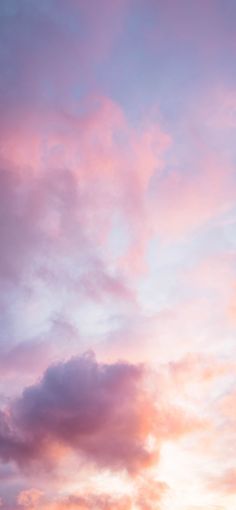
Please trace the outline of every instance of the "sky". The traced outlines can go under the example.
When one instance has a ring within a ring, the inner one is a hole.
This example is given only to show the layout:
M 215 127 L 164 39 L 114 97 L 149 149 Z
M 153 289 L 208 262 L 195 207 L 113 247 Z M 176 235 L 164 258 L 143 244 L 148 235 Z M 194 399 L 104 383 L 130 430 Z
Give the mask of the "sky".
M 230 0 L 0 0 L 0 416 L 0 508 L 4 510 L 233 510 L 236 506 L 236 193 L 236 30 L 236 1 Z

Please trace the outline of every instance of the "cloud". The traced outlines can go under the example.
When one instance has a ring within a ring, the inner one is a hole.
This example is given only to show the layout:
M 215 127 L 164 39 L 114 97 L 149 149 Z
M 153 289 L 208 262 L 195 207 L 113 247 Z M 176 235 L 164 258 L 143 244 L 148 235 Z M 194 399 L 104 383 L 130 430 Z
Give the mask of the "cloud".
M 231 319 L 232 324 L 236 324 L 236 297 L 235 284 L 233 290 L 233 295 L 231 297 L 230 303 L 228 307 L 228 314 L 230 321 Z
M 95 508 L 99 510 L 131 510 L 132 506 L 132 500 L 128 497 L 115 497 L 105 494 L 93 494 L 73 495 L 53 501 L 45 501 L 45 498 L 42 499 L 42 492 L 35 489 L 29 489 L 31 490 L 22 491 L 18 496 L 17 501 L 20 508 L 25 509 L 29 508 L 32 510 L 90 510 L 91 508 Z
M 161 442 L 167 439 L 175 439 L 202 426 L 197 418 L 187 414 L 181 409 L 160 400 L 161 404 L 158 405 L 158 395 L 155 399 L 148 382 L 150 375 L 144 365 L 133 365 L 122 361 L 111 364 L 99 364 L 91 353 L 78 358 L 73 358 L 67 362 L 52 366 L 48 369 L 39 383 L 26 389 L 21 396 L 5 412 L 1 412 L 0 421 L 0 456 L 4 462 L 14 460 L 20 465 L 27 465 L 33 462 L 54 465 L 71 451 L 95 465 L 113 470 L 124 470 L 133 475 L 150 466 L 158 460 Z M 148 445 L 152 437 L 152 448 Z
M 213 82 L 210 78 L 232 76 L 231 58 L 235 48 L 233 5 L 214 5 L 213 0 L 195 2 L 164 0 L 134 3 L 129 0 L 100 0 L 98 11 L 96 0 L 25 0 L 2 0 L 0 7 L 0 42 L 1 52 L 0 95 L 0 284 L 1 343 L 0 352 L 0 454 L 3 495 L 9 507 L 18 492 L 18 508 L 78 508 L 85 510 L 91 508 L 129 510 L 134 504 L 142 510 L 159 508 L 168 486 L 163 482 L 147 480 L 139 486 L 139 476 L 160 468 L 163 451 L 167 459 L 167 476 L 178 478 L 179 472 L 172 474 L 168 450 L 169 442 L 183 440 L 179 448 L 192 464 L 193 479 L 198 468 L 194 455 L 202 455 L 201 462 L 218 449 L 225 460 L 235 438 L 235 393 L 225 395 L 220 404 L 226 433 L 219 434 L 213 402 L 231 378 L 234 367 L 189 352 L 232 352 L 232 340 L 225 322 L 225 309 L 229 300 L 232 328 L 235 324 L 235 298 L 227 300 L 234 274 L 225 270 L 230 258 L 209 259 L 189 278 L 188 268 L 192 258 L 199 256 L 203 243 L 215 245 L 211 240 L 210 224 L 231 209 L 235 202 L 234 148 L 235 96 L 232 84 L 214 85 L 199 102 L 202 86 Z M 116 498 L 99 493 L 70 494 L 77 474 L 74 465 L 80 468 L 79 479 L 107 471 L 114 476 L 123 476 L 138 487 L 135 497 Z M 155 373 L 148 366 L 124 361 L 98 362 L 91 353 L 64 361 L 66 357 L 95 345 L 103 360 L 117 359 L 117 352 L 125 358 L 167 363 Z M 223 227 L 217 250 L 232 249 L 233 241 Z M 234 485 L 234 471 L 219 480 L 229 493 Z M 208 224 L 209 230 L 203 237 L 196 231 Z M 203 416 L 213 420 L 206 431 Z M 38 477 L 45 493 L 42 497 L 37 487 Z M 63 494 L 54 499 L 59 483 Z M 153 113 L 148 116 L 147 103 Z M 193 434 L 187 444 L 187 434 Z
M 235 388 L 231 388 L 228 392 L 226 391 L 223 395 L 219 401 L 219 408 L 220 410 L 227 419 L 229 423 L 233 423 L 233 428 L 236 422 L 236 392 Z
M 64 510 L 68 509 L 84 510 L 88 510 L 91 508 L 96 508 L 99 510 L 131 510 L 132 506 L 131 500 L 127 497 L 119 498 L 115 498 L 110 496 L 104 495 L 92 495 L 90 496 L 71 496 L 66 499 L 62 502 L 56 503 L 55 510 Z
M 56 498 L 51 499 L 45 496 L 41 491 L 34 488 L 22 491 L 18 494 L 17 501 L 19 507 L 25 509 L 29 508 L 32 510 L 89 510 L 93 508 L 100 510 L 131 510 L 134 504 L 137 510 L 160 510 L 161 501 L 168 490 L 167 484 L 154 479 L 142 478 L 137 484 L 130 495 L 113 494 L 108 492 L 88 492 L 71 494 L 63 498 Z
M 186 173 L 186 169 L 173 169 L 169 172 L 164 174 L 157 182 L 155 187 L 156 193 L 156 209 L 153 217 L 156 222 L 156 231 L 160 233 L 164 239 L 177 239 L 199 228 L 208 223 L 212 219 L 229 210 L 233 207 L 235 199 L 235 191 L 233 187 L 234 178 L 234 174 L 232 166 L 222 158 L 216 158 L 212 151 L 201 146 L 201 143 L 196 143 L 196 149 L 198 152 L 194 162 L 190 160 L 191 171 Z
M 17 502 L 19 506 L 26 509 L 29 508 L 31 510 L 38 507 L 38 505 L 43 495 L 43 492 L 39 490 L 32 488 L 33 489 L 25 490 L 20 492 L 17 498 Z
M 163 154 L 169 143 L 169 138 L 157 124 L 136 129 L 132 127 L 117 104 L 105 97 L 87 97 L 83 104 L 83 111 L 72 114 L 66 110 L 62 111 L 50 108 L 42 111 L 38 108 L 16 111 L 8 129 L 3 127 L 3 137 L 1 166 L 2 214 L 1 236 L 3 245 L 1 260 L 1 270 L 4 277 L 23 277 L 25 267 L 31 260 L 31 265 L 50 250 L 56 260 L 61 250 L 61 260 L 69 250 L 72 259 L 76 246 L 81 258 L 95 259 L 99 247 L 105 248 L 117 215 L 121 218 L 121 222 L 128 227 L 130 251 L 135 245 L 143 258 L 143 248 L 149 239 L 149 218 L 146 204 L 150 180 L 155 171 L 161 171 Z M 13 244 L 18 254 L 17 262 L 14 256 Z
M 217 491 L 217 493 L 222 493 L 228 495 L 234 495 L 236 490 L 236 469 L 230 469 L 226 470 L 219 476 L 211 477 L 209 481 L 208 485 L 211 490 Z
M 142 482 L 139 488 L 135 503 L 140 510 L 157 510 L 161 509 L 161 503 L 163 498 L 169 489 L 168 485 L 164 482 L 155 480 L 154 478 L 150 479 L 151 478 L 145 478 Z
M 48 331 L 55 315 L 63 314 L 65 308 L 84 306 L 89 301 L 101 305 L 105 302 L 110 309 L 115 305 L 117 310 L 123 305 L 136 306 L 137 301 L 130 277 L 143 263 L 150 232 L 145 230 L 149 220 L 145 208 L 150 178 L 157 168 L 161 171 L 163 154 L 170 140 L 157 124 L 134 128 L 116 103 L 106 97 L 93 95 L 83 101 L 83 109 L 77 108 L 73 114 L 66 108 L 55 108 L 50 105 L 46 108 L 16 105 L 15 110 L 4 117 L 1 128 L 3 142 L 0 148 L 0 211 L 1 215 L 0 230 L 1 247 L 0 264 L 1 291 L 0 302 L 2 331 L 7 345 L 2 350 L 10 368 L 14 349 L 24 350 L 25 342 Z M 127 244 L 121 254 L 110 247 L 112 234 L 117 217 L 119 225 L 127 231 Z

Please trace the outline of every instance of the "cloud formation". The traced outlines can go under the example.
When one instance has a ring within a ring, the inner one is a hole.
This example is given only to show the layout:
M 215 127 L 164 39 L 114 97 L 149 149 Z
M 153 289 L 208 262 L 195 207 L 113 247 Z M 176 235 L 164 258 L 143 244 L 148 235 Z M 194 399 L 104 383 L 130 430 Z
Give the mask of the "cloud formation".
M 14 402 L 6 412 L 1 413 L 1 430 L 0 455 L 3 461 L 15 460 L 20 466 L 34 462 L 55 463 L 58 457 L 66 456 L 70 448 L 80 456 L 103 468 L 118 470 L 124 469 L 133 474 L 138 473 L 158 460 L 161 441 L 175 439 L 195 430 L 201 425 L 198 419 L 171 405 L 158 403 L 158 394 L 155 402 L 153 392 L 148 389 L 148 373 L 145 366 L 119 362 L 112 364 L 99 364 L 91 353 L 48 368 L 40 383 L 24 390 L 23 395 Z M 153 439 L 152 448 L 148 447 L 151 436 Z
M 235 473 L 232 446 L 235 441 L 235 254 L 235 159 L 235 35 L 236 6 L 233 1 L 113 0 L 81 0 L 0 0 L 0 429 L 0 506 L 6 510 L 60 510 L 68 508 L 112 510 L 189 510 L 193 508 L 234 508 Z

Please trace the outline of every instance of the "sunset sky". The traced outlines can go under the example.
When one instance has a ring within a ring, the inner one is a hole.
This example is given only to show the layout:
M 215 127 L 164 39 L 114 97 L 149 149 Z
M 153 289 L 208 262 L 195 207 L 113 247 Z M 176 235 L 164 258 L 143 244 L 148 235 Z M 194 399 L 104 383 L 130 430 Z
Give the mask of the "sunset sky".
M 0 356 L 0 510 L 236 510 L 236 118 L 236 0 L 0 0 L 0 313 L 1 329 Z

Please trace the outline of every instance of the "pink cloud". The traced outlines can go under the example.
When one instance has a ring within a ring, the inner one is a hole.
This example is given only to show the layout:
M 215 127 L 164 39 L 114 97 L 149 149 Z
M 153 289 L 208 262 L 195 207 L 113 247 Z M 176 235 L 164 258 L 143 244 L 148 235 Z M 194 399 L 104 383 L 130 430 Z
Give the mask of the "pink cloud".
M 11 374 L 21 373 L 22 375 L 25 373 L 30 374 L 38 372 L 40 373 L 45 366 L 49 362 L 52 352 L 52 346 L 48 345 L 47 341 L 35 341 L 31 339 L 30 341 L 20 342 L 15 345 L 9 348 L 3 347 L 1 349 L 1 357 L 0 362 L 1 372 L 1 376 L 0 378 L 8 376 Z
M 175 238 L 185 235 L 209 222 L 210 220 L 233 207 L 235 196 L 235 192 L 232 186 L 233 180 L 233 170 L 229 164 L 227 169 L 225 161 L 216 160 L 215 156 L 204 154 L 204 149 L 201 158 L 196 169 L 196 162 L 193 169 L 178 171 L 174 171 L 164 176 L 156 185 L 156 206 L 154 210 L 153 221 L 156 222 L 156 231 L 162 233 L 163 237 Z
M 39 510 L 64 510 L 68 509 L 79 510 L 87 510 L 94 508 L 101 510 L 131 510 L 134 504 L 138 510 L 156 510 L 160 508 L 161 501 L 168 491 L 168 487 L 166 483 L 148 478 L 145 478 L 138 482 L 135 489 L 131 495 L 113 495 L 109 492 L 105 493 L 87 492 L 75 493 L 63 498 L 47 498 L 40 490 L 34 489 L 23 490 L 18 494 L 17 501 L 19 508 Z
M 131 474 L 136 474 L 157 461 L 159 456 L 159 448 L 162 441 L 176 439 L 197 429 L 203 424 L 195 417 L 185 413 L 183 409 L 169 404 L 161 399 L 159 404 L 155 402 L 154 395 L 148 389 L 147 383 L 148 371 L 144 366 L 119 362 L 112 364 L 99 364 L 92 355 L 86 355 L 49 368 L 40 382 L 26 389 L 21 397 L 14 402 L 5 413 L 1 412 L 0 455 L 3 461 L 15 460 L 19 465 L 26 465 L 33 462 L 57 464 L 57 457 L 62 458 L 71 450 L 79 456 L 99 466 L 117 470 L 125 469 Z M 151 434 L 155 439 L 156 445 L 151 451 L 148 447 L 148 438 Z
M 19 508 L 25 509 L 29 508 L 36 510 L 88 510 L 92 508 L 95 508 L 99 510 L 131 510 L 132 506 L 132 500 L 128 497 L 115 497 L 105 494 L 93 494 L 71 495 L 62 499 L 62 498 L 55 501 L 42 501 L 41 496 L 34 488 L 30 490 L 21 492 L 18 497 L 18 502 Z
M 229 317 L 234 325 L 236 322 L 236 292 L 234 289 L 233 294 L 233 296 L 231 296 L 230 302 L 228 306 L 228 313 Z M 235 290 L 235 286 L 234 284 L 234 288 Z
M 228 495 L 235 494 L 236 490 L 236 469 L 228 469 L 220 475 L 218 476 L 212 477 L 209 482 L 209 488 L 212 490 Z
M 190 455 L 204 444 L 203 463 L 217 437 L 218 417 L 210 400 L 221 392 L 225 376 L 231 378 L 235 367 L 233 362 L 215 361 L 211 355 L 185 354 L 189 352 L 223 350 L 227 341 L 225 308 L 235 325 L 234 273 L 229 266 L 235 254 L 206 260 L 190 273 L 183 262 L 183 273 L 170 297 L 177 305 L 169 305 L 161 279 L 148 299 L 143 288 L 156 271 L 155 260 L 151 261 L 153 274 L 148 274 L 150 258 L 149 247 L 152 240 L 165 246 L 178 250 L 182 238 L 187 246 L 188 237 L 234 207 L 236 197 L 233 141 L 235 93 L 224 89 L 184 110 L 179 127 L 173 121 L 133 120 L 132 104 L 127 114 L 117 101 L 107 97 L 114 85 L 100 82 L 99 73 L 107 75 L 107 57 L 112 68 L 117 66 L 125 45 L 140 33 L 155 53 L 174 46 L 184 54 L 194 48 L 204 61 L 223 49 L 235 50 L 235 36 L 227 31 L 213 0 L 194 2 L 151 2 L 147 9 L 143 1 L 125 16 L 131 4 L 129 0 L 101 0 L 98 10 L 96 1 L 77 0 L 21 3 L 14 1 L 2 3 L 7 13 L 2 26 L 4 68 L 1 73 L 0 216 L 0 272 L 1 282 L 0 301 L 2 345 L 0 351 L 1 384 L 4 384 L 0 416 L 0 457 L 4 466 L 0 477 L 12 494 L 20 491 L 16 504 L 21 509 L 53 510 L 66 508 L 128 510 L 134 505 L 141 510 L 161 508 L 162 498 L 168 490 L 167 483 L 149 479 L 139 484 L 139 476 L 158 469 L 163 445 L 193 435 Z M 66 472 L 70 461 L 85 466 L 85 471 L 124 473 L 137 490 L 134 499 L 87 493 L 50 500 L 51 480 L 45 482 L 48 471 L 53 480 Z M 235 418 L 235 390 L 220 399 L 220 418 L 234 440 Z M 63 361 L 72 352 L 78 353 L 86 343 L 104 341 L 103 354 L 110 362 L 99 363 L 91 354 Z M 236 481 L 233 469 L 218 480 L 223 492 L 232 493 Z M 146 360 L 157 365 L 163 358 L 165 362 L 155 374 L 147 365 L 116 361 L 117 353 L 131 360 Z M 77 332 L 85 320 L 93 332 L 84 338 Z M 44 497 L 34 482 L 42 476 L 46 489 Z M 122 98 L 130 89 L 128 84 L 115 95 Z M 151 36 L 145 32 L 150 20 L 155 25 Z M 139 49 L 129 47 L 126 63 Z M 137 59 L 144 60 L 148 48 L 143 48 Z M 154 312 L 148 316 L 149 298 Z M 139 89 L 146 82 L 140 77 Z M 210 425 L 203 413 L 210 414 Z M 170 68 L 163 59 L 163 69 Z M 227 442 L 222 432 L 222 445 Z M 220 456 L 228 456 L 227 448 Z M 113 234 L 117 242 L 113 248 Z
M 30 508 L 31 510 L 37 508 L 43 495 L 43 492 L 39 490 L 32 488 L 33 489 L 25 490 L 20 492 L 17 498 L 17 502 L 20 507 L 25 508 L 25 509 Z
M 221 399 L 219 405 L 220 410 L 229 421 L 234 426 L 236 422 L 236 391 L 232 390 L 225 394 Z

